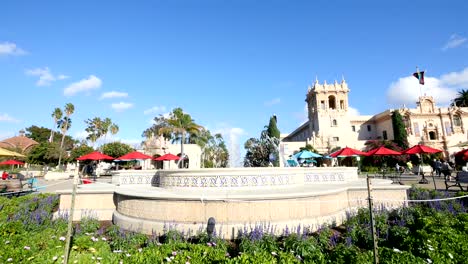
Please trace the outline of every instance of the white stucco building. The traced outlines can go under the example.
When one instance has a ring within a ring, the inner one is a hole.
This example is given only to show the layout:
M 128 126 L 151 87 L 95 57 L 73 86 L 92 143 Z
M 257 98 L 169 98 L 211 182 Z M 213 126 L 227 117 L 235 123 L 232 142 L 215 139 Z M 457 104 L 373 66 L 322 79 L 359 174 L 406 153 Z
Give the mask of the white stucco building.
M 363 150 L 366 140 L 394 140 L 392 114 L 394 110 L 399 111 L 406 127 L 409 145 L 424 144 L 431 147 L 445 150 L 444 156 L 448 156 L 461 149 L 453 146 L 468 139 L 468 107 L 458 107 L 454 106 L 438 107 L 433 97 L 429 96 L 421 96 L 418 101 L 416 107 L 412 109 L 404 107 L 399 109 L 389 109 L 375 115 L 363 116 L 351 115 L 349 110 L 348 95 L 350 91 L 345 80 L 331 84 L 325 82 L 321 84 L 316 80 L 314 84 L 308 88 L 305 100 L 308 106 L 308 121 L 289 134 L 282 135 L 280 149 L 283 153 L 283 158 L 288 156 L 306 144 L 310 144 L 320 153 L 329 153 L 334 147 L 349 147 Z
M 143 149 L 141 151 L 148 155 L 150 155 L 154 157 L 158 157 L 168 153 L 179 156 L 181 155 L 181 144 L 172 144 L 166 139 L 162 136 L 153 136 L 146 139 L 143 145 Z M 185 162 L 184 168 L 197 169 L 201 167 L 201 156 L 202 150 L 198 145 L 194 144 L 184 144 L 184 153 L 187 159 L 183 162 Z M 168 161 L 160 162 L 148 160 L 144 164 L 144 169 L 176 169 L 178 162 L 176 161 Z

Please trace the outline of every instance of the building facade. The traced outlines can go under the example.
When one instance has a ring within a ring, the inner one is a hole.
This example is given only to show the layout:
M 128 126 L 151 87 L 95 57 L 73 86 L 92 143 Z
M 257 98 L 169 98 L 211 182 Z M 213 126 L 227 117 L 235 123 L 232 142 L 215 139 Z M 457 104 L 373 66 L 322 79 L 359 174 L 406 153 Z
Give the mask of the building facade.
M 444 155 L 448 156 L 461 149 L 455 145 L 468 141 L 468 107 L 459 107 L 453 106 L 437 107 L 434 98 L 430 96 L 421 96 L 413 109 L 405 107 L 398 109 L 389 109 L 375 115 L 363 116 L 352 115 L 349 110 L 348 97 L 350 90 L 344 79 L 339 84 L 336 80 L 333 84 L 320 83 L 316 80 L 314 84 L 308 87 L 306 98 L 308 109 L 308 121 L 287 135 L 282 135 L 280 150 L 284 156 L 288 156 L 306 144 L 310 144 L 320 153 L 328 153 L 336 147 L 349 147 L 363 150 L 367 140 L 394 140 L 392 120 L 393 111 L 398 111 L 402 116 L 407 133 L 409 145 L 423 144 L 435 148 L 444 150 Z

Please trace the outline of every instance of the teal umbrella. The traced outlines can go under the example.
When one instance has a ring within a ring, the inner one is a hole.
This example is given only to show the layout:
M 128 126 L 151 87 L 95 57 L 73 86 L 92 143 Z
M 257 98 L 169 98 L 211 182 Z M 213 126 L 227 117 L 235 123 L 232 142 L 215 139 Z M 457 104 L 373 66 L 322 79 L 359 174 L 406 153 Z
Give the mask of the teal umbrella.
M 304 150 L 299 152 L 295 154 L 294 153 L 294 157 L 298 159 L 317 158 L 322 157 L 322 156 L 316 153 L 312 152 L 308 150 Z

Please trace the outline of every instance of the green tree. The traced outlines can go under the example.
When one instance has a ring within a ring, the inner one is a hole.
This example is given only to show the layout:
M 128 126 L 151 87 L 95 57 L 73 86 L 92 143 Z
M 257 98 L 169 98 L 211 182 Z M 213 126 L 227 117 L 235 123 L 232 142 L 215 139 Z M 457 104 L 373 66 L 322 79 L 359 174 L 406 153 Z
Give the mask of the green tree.
M 33 164 L 40 164 L 53 166 L 57 165 L 57 161 L 59 158 L 61 150 L 59 144 L 55 142 L 50 143 L 46 141 L 42 142 L 38 145 L 34 146 L 28 154 L 27 158 L 27 162 Z
M 39 127 L 34 125 L 25 129 L 26 131 L 26 136 L 40 143 L 46 143 L 47 151 L 42 151 L 39 149 L 34 153 L 35 157 L 32 159 L 41 164 L 57 165 L 59 156 L 60 149 L 59 142 L 62 135 L 60 132 L 55 134 L 60 137 L 54 137 L 54 142 L 49 142 L 51 130 L 49 128 Z M 78 141 L 67 135 L 64 142 L 64 149 L 71 150 L 75 145 Z M 56 154 L 51 152 L 56 151 Z M 44 155 L 40 158 L 39 155 Z M 44 150 L 44 145 L 42 149 Z
M 161 129 L 169 126 L 168 121 L 168 119 L 161 114 L 159 116 L 155 117 L 154 117 L 152 126 L 144 131 L 142 135 L 144 137 L 149 138 L 152 136 L 157 135 L 161 135 L 165 138 L 167 139 L 171 138 L 171 133 L 168 131 L 163 131 L 163 129 Z
M 458 92 L 458 96 L 454 99 L 453 98 L 451 106 L 464 107 L 468 107 L 468 90 L 466 90 L 462 89 L 462 90 Z
M 244 167 L 266 167 L 270 165 L 270 154 L 276 152 L 278 148 L 279 143 L 279 139 L 274 137 L 270 137 L 267 130 L 263 130 L 261 134 L 260 138 L 250 138 L 245 142 L 244 147 L 246 150 L 246 155 L 244 158 Z
M 398 110 L 394 110 L 392 116 L 392 125 L 393 129 L 394 137 L 393 141 L 399 146 L 404 149 L 408 148 L 408 144 L 406 128 L 401 115 Z
M 110 133 L 113 135 L 117 134 L 119 130 L 119 126 L 117 124 L 113 123 L 111 119 L 110 118 L 106 118 L 102 119 L 99 117 L 94 117 L 96 118 L 84 120 L 87 125 L 88 126 L 84 129 L 88 134 L 89 135 L 85 138 L 88 140 L 94 145 L 96 141 L 102 137 L 104 137 L 104 138 Z
M 116 158 L 124 155 L 130 152 L 134 151 L 134 149 L 129 145 L 124 143 L 118 142 L 113 142 L 111 143 L 107 143 L 101 146 L 102 152 L 103 153 L 112 157 Z
M 93 152 L 94 150 L 92 147 L 85 144 L 81 144 L 80 146 L 73 148 L 70 154 L 70 159 L 73 161 L 82 156 Z
M 270 119 L 269 124 L 267 129 L 269 137 L 273 137 L 279 139 L 280 139 L 280 132 L 278 128 L 277 127 L 277 119 L 276 115 L 273 115 Z
M 271 155 L 272 159 L 273 158 L 272 162 L 275 167 L 279 167 L 279 149 L 278 151 L 279 146 L 280 132 L 278 128 L 277 127 L 277 119 L 276 115 L 272 115 L 274 116 L 270 117 L 269 124 L 266 128 L 267 128 L 267 133 L 269 137 L 270 138 L 274 138 L 278 139 L 278 145 L 276 145 L 276 148 L 272 149 L 270 153 L 269 154 L 269 160 Z
M 65 136 L 67 132 L 71 126 L 71 121 L 70 117 L 74 112 L 74 105 L 71 103 L 67 103 L 65 106 L 64 110 L 65 116 L 60 123 L 61 133 L 62 131 L 62 137 L 60 145 L 60 149 L 63 150 L 64 140 L 65 140 Z M 58 166 L 62 165 L 61 164 L 62 154 L 63 151 L 60 151 Z
M 316 153 L 318 153 L 316 149 L 311 145 L 310 144 L 306 144 L 306 146 L 304 147 L 300 147 L 299 151 L 296 152 L 296 153 L 301 151 L 306 150 Z
M 34 125 L 25 129 L 26 131 L 25 136 L 34 140 L 39 143 L 45 142 L 49 142 L 50 135 L 52 130 L 48 128 L 43 127 L 39 127 Z
M 198 134 L 200 132 L 201 126 L 195 123 L 195 122 L 189 114 L 184 113 L 181 108 L 175 108 L 170 114 L 167 120 L 167 126 L 159 129 L 161 131 L 157 134 L 163 133 L 167 133 L 171 134 L 171 139 L 174 141 L 179 141 L 181 144 L 181 157 L 185 156 L 184 153 L 184 144 L 188 142 L 185 140 L 190 141 L 190 136 Z M 184 168 L 184 159 L 182 158 L 181 161 L 181 167 Z
M 51 130 L 49 142 L 53 142 L 54 141 L 54 137 L 55 129 L 56 127 L 57 129 L 59 120 L 61 120 L 63 116 L 63 113 L 61 109 L 59 108 L 55 108 L 51 116 L 54 118 L 54 126 L 52 130 Z

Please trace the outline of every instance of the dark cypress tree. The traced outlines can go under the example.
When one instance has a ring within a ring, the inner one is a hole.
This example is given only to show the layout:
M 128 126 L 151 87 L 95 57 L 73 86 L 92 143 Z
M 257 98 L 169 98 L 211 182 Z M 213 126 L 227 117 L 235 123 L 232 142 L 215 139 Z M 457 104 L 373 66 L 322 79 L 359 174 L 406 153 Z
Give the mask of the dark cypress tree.
M 394 110 L 392 116 L 392 123 L 394 136 L 394 140 L 393 141 L 399 146 L 404 149 L 408 148 L 407 134 L 403 120 L 402 116 L 401 115 L 398 110 Z
M 278 128 L 277 127 L 277 120 L 276 115 L 273 115 L 270 119 L 267 131 L 268 131 L 268 135 L 269 137 L 273 137 L 279 139 L 280 137 L 280 132 Z

